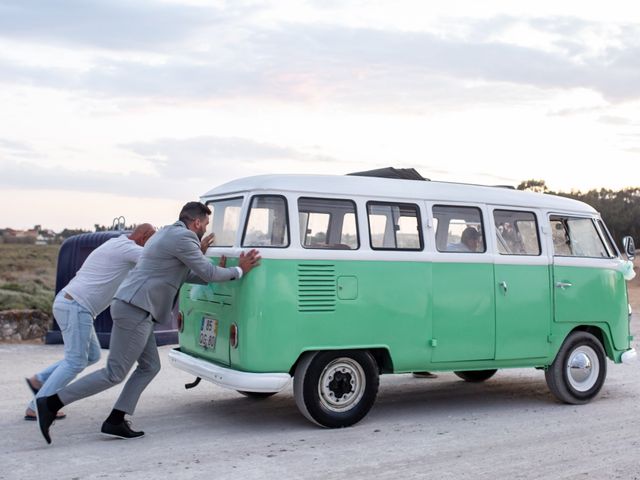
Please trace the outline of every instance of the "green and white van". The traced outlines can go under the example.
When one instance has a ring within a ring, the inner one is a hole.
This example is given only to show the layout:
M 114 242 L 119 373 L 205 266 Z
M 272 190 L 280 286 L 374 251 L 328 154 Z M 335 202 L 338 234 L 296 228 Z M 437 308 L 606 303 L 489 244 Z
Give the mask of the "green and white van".
M 216 264 L 222 254 L 234 266 L 241 251 L 256 247 L 262 255 L 262 264 L 240 281 L 205 285 L 185 284 L 180 293 L 179 347 L 169 353 L 172 364 L 201 378 L 257 398 L 269 396 L 285 388 L 292 379 L 296 405 L 308 419 L 324 427 L 345 427 L 360 421 L 374 404 L 381 374 L 450 370 L 466 381 L 483 382 L 501 368 L 533 367 L 543 370 L 551 392 L 563 402 L 582 405 L 596 396 L 605 382 L 608 358 L 615 363 L 630 362 L 637 356 L 630 344 L 630 311 L 624 274 L 629 271 L 597 211 L 584 203 L 560 197 L 496 187 L 351 176 L 269 175 L 239 179 L 215 188 L 201 198 L 212 209 L 211 228 L 217 239 L 207 253 Z M 628 256 L 634 252 L 633 239 L 624 239 Z M 463 242 L 465 236 L 476 238 L 472 247 Z

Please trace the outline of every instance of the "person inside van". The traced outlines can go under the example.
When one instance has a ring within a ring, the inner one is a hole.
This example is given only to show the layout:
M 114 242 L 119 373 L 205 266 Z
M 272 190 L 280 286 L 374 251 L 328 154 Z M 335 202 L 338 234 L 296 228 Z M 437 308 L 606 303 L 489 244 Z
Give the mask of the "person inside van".
M 480 232 L 473 227 L 467 227 L 463 232 L 461 236 L 461 243 L 460 245 L 461 251 L 474 252 L 481 251 L 482 245 L 482 241 Z

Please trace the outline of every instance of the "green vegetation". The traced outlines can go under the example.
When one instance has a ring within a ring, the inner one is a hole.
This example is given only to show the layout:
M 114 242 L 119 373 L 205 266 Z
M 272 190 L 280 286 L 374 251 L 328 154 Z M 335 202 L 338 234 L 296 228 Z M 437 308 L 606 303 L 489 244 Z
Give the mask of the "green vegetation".
M 0 244 L 0 311 L 11 309 L 35 309 L 40 310 L 50 315 L 54 296 L 57 258 L 60 245 Z
M 636 242 L 640 242 L 640 187 L 630 187 L 618 191 L 607 189 L 596 189 L 585 192 L 576 191 L 568 192 L 553 192 L 548 189 L 544 180 L 531 179 L 520 183 L 517 188 L 521 190 L 526 190 L 563 196 L 584 202 L 600 212 L 605 223 L 620 248 L 623 236 L 631 235 Z

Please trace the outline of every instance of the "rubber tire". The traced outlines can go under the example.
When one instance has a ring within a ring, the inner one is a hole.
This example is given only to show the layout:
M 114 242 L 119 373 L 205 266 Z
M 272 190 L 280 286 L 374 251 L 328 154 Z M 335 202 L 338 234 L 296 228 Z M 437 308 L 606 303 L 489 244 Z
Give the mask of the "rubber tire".
M 352 350 L 348 351 L 330 351 L 308 352 L 303 355 L 298 363 L 294 373 L 294 394 L 296 403 L 301 413 L 310 421 L 320 426 L 328 428 L 339 428 L 351 426 L 361 420 L 370 410 L 375 402 L 379 385 L 379 371 L 376 361 L 368 351 L 360 350 Z M 326 366 L 334 360 L 345 356 L 358 363 L 364 372 L 365 384 L 363 396 L 349 411 L 340 412 L 331 411 L 322 405 L 318 391 L 318 384 L 320 377 Z
M 276 394 L 278 392 L 259 392 L 243 391 L 237 390 L 237 392 L 249 398 L 257 400 L 265 399 L 270 397 Z
M 454 371 L 455 375 L 467 382 L 475 383 L 479 383 L 487 380 L 497 373 L 497 369 L 490 369 L 488 370 L 464 371 Z
M 587 332 L 577 331 L 570 334 L 563 343 L 553 363 L 549 366 L 545 372 L 545 377 L 549 390 L 561 401 L 568 404 L 586 404 L 596 396 L 600 391 L 605 381 L 607 370 L 606 357 L 604 349 L 600 341 L 593 335 Z M 599 374 L 594 386 L 585 392 L 580 392 L 571 386 L 566 376 L 566 363 L 572 351 L 576 348 L 583 345 L 591 347 L 595 352 L 599 361 Z

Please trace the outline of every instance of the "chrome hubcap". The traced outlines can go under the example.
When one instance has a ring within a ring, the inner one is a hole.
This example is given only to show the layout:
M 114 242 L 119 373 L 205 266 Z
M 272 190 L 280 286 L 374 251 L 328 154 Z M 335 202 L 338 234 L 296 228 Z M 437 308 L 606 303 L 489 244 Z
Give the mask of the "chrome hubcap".
M 363 396 L 366 384 L 365 375 L 364 371 L 359 363 L 349 358 L 344 357 L 336 359 L 329 363 L 321 373 L 318 386 L 318 391 L 321 405 L 327 409 L 336 412 L 343 412 L 349 410 L 358 403 Z
M 599 375 L 600 366 L 598 357 L 594 349 L 588 346 L 582 345 L 571 352 L 566 367 L 567 378 L 571 386 L 576 390 L 580 392 L 585 392 L 592 388 L 595 384 Z

